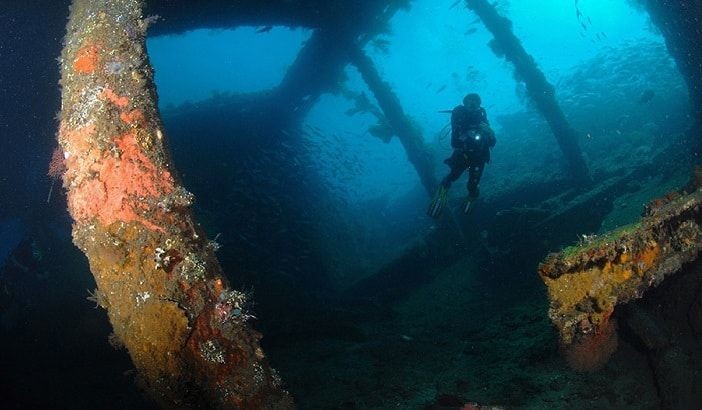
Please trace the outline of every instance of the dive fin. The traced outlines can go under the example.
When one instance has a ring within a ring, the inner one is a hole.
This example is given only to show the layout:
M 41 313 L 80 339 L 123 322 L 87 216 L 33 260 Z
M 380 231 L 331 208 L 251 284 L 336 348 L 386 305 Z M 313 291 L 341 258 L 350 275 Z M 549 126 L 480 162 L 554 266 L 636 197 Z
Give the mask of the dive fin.
M 467 199 L 463 210 L 464 214 L 469 214 L 472 210 L 474 206 L 475 202 L 477 198 L 472 198 L 468 197 Z
M 428 209 L 427 213 L 430 217 L 435 218 L 439 217 L 447 201 L 448 197 L 448 189 L 441 185 L 438 189 L 431 202 Z

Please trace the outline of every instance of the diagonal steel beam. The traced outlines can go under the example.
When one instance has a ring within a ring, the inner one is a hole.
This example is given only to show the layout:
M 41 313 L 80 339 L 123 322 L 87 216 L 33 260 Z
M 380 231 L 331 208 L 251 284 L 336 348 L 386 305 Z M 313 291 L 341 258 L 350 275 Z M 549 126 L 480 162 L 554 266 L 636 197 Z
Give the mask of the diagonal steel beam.
M 144 42 L 148 21 L 142 18 L 143 0 L 73 0 L 61 62 L 62 105 L 58 138 L 65 160 L 64 186 L 67 190 L 68 208 L 73 218 L 73 241 L 86 255 L 98 287 L 93 296 L 94 300 L 106 309 L 114 331 L 113 341 L 126 347 L 138 372 L 142 384 L 155 400 L 166 408 L 292 408 L 292 402 L 259 346 L 260 336 L 247 321 L 251 316 L 249 296 L 230 288 L 215 255 L 217 244 L 208 239 L 193 217 L 191 206 L 194 198 L 180 183 L 166 146 L 166 139 L 157 106 L 153 77 Z

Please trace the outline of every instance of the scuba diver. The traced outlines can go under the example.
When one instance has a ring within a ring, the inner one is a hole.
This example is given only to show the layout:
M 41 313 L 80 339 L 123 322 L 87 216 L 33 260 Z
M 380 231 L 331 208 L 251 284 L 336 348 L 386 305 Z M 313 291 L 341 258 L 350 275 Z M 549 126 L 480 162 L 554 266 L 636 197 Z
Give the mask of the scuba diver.
M 481 107 L 481 99 L 478 94 L 472 93 L 464 97 L 463 104 L 455 107 L 451 112 L 451 145 L 454 150 L 453 154 L 444 161 L 450 168 L 449 174 L 443 179 L 428 209 L 428 215 L 434 218 L 439 216 L 448 199 L 448 191 L 451 185 L 455 181 L 467 170 L 469 175 L 467 187 L 468 191 L 468 196 L 464 209 L 464 213 L 468 213 L 479 194 L 478 186 L 485 164 L 490 162 L 490 150 L 496 143 L 494 131 L 490 128 L 485 109 Z

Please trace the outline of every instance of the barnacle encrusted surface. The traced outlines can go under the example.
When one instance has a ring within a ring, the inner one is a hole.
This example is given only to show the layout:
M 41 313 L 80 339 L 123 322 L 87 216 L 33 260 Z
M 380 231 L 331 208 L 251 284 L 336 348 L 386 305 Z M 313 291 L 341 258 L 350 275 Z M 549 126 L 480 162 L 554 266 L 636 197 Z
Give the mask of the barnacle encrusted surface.
M 74 220 L 73 241 L 86 255 L 98 287 L 92 296 L 97 304 L 106 309 L 114 331 L 113 341 L 127 349 L 138 372 L 142 386 L 165 408 L 291 408 L 292 401 L 280 385 L 280 380 L 270 367 L 259 345 L 260 336 L 241 319 L 234 328 L 229 320 L 217 320 L 223 313 L 242 316 L 241 309 L 246 303 L 244 294 L 231 292 L 214 253 L 215 249 L 193 217 L 191 207 L 194 198 L 181 184 L 172 165 L 156 103 L 152 70 L 145 51 L 145 33 L 148 23 L 141 15 L 143 0 L 116 0 L 108 1 L 74 0 L 61 61 L 62 107 L 58 137 L 67 168 L 63 175 L 69 210 Z M 232 306 L 222 310 L 220 295 L 243 295 Z
M 702 218 L 702 190 L 688 195 L 671 197 L 666 201 L 655 201 L 656 209 L 636 224 L 624 227 L 597 238 L 592 238 L 579 246 L 573 246 L 559 253 L 549 255 L 539 267 L 539 273 L 547 287 L 550 300 L 549 316 L 560 332 L 562 342 L 567 345 L 586 335 L 597 332 L 600 325 L 608 319 L 616 305 L 641 297 L 647 289 L 662 282 L 666 276 L 675 272 L 686 262 L 694 260 L 702 247 L 700 222 Z

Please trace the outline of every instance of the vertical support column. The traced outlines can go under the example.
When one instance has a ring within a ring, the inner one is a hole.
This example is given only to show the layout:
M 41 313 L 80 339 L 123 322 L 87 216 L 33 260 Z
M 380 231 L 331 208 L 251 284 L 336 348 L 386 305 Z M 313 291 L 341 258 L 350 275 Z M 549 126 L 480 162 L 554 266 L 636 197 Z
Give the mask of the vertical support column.
M 555 90 L 537 66 L 532 56 L 526 52 L 521 43 L 512 31 L 512 24 L 510 20 L 500 15 L 495 8 L 486 0 L 466 0 L 466 5 L 478 15 L 486 27 L 494 35 L 494 45 L 504 57 L 514 65 L 516 74 L 525 82 L 529 96 L 548 123 L 568 163 L 569 170 L 573 177 L 580 181 L 589 181 L 588 169 L 577 141 L 577 134 L 568 122 L 555 97 Z
M 62 105 L 58 138 L 65 160 L 64 186 L 67 190 L 68 208 L 73 218 L 73 241 L 86 255 L 98 286 L 93 297 L 107 312 L 114 331 L 113 340 L 124 345 L 129 352 L 144 387 L 162 407 L 249 408 L 292 408 L 292 401 L 281 387 L 279 378 L 270 367 L 259 345 L 260 336 L 247 322 L 251 317 L 249 296 L 230 288 L 214 253 L 218 245 L 207 238 L 194 219 L 191 210 L 193 196 L 180 185 L 166 147 L 166 140 L 157 107 L 152 71 L 145 49 L 145 33 L 149 22 L 141 18 L 143 0 L 74 0 L 61 59 Z
M 352 13 L 340 14 L 344 17 L 336 21 L 327 21 L 325 25 L 317 28 L 301 50 L 272 96 L 272 106 L 267 121 L 274 122 L 283 128 L 303 120 L 322 94 L 336 90 L 344 78 L 343 70 L 349 63 L 349 48 L 357 46 L 361 47 L 386 27 L 388 22 L 400 8 L 407 6 L 407 0 L 359 1 L 359 9 Z
M 387 82 L 383 81 L 372 61 L 359 47 L 353 46 L 350 50 L 350 55 L 352 62 L 358 69 L 369 88 L 374 94 L 388 122 L 395 132 L 404 147 L 408 157 L 418 174 L 423 185 L 429 194 L 433 194 L 437 184 L 435 177 L 432 156 L 425 146 L 420 131 L 414 126 L 406 115 L 398 99 Z
M 347 50 L 357 32 L 346 27 L 335 27 L 331 28 L 320 28 L 315 31 L 298 54 L 297 58 L 288 69 L 280 84 L 276 89 L 274 95 L 272 112 L 269 116 L 282 128 L 301 121 L 316 103 L 322 94 L 334 88 L 343 78 L 343 71 L 348 62 Z

